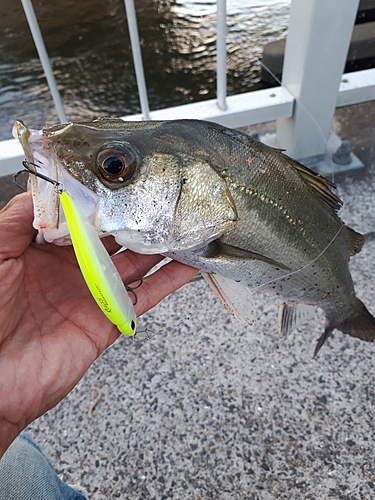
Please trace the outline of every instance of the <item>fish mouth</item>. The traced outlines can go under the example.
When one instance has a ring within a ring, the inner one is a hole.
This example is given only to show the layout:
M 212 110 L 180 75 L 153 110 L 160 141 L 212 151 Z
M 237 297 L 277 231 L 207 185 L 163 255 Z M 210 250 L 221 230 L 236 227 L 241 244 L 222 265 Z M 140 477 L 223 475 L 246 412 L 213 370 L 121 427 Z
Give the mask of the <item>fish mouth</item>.
M 26 160 L 31 163 L 30 167 L 47 177 L 61 184 L 64 190 L 73 197 L 83 214 L 95 225 L 95 217 L 99 196 L 71 176 L 53 153 L 49 145 L 48 140 L 42 130 L 29 129 L 21 120 L 16 120 L 13 129 L 13 135 L 20 143 L 24 151 Z M 36 243 L 53 243 L 59 245 L 66 245 L 71 244 L 68 227 L 61 205 L 58 191 L 54 185 L 34 175 L 29 175 L 29 183 L 32 193 L 34 208 L 34 218 L 33 225 L 38 231 Z

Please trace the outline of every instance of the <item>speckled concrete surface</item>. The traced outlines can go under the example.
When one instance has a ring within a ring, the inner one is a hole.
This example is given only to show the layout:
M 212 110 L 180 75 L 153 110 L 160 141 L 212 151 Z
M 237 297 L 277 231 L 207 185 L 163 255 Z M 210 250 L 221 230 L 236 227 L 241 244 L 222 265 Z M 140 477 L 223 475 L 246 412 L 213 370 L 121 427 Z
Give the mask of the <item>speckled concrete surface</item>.
M 143 323 L 157 332 L 149 342 L 137 344 L 124 337 L 102 355 L 82 381 L 61 404 L 30 426 L 30 432 L 41 445 L 63 479 L 84 488 L 89 499 L 100 500 L 116 498 L 136 500 L 161 499 L 221 500 L 238 499 L 375 499 L 374 371 L 375 347 L 335 332 L 313 361 L 312 357 L 316 341 L 322 331 L 324 319 L 321 313 L 286 339 L 279 339 L 277 328 L 277 300 L 273 297 L 257 293 L 253 300 L 254 324 L 246 329 L 230 317 L 202 281 L 187 285 L 143 317 Z M 366 162 L 366 171 L 336 179 L 344 205 L 341 216 L 354 229 L 366 233 L 375 230 L 375 151 L 374 146 L 375 102 L 337 110 L 334 127 L 343 137 L 352 138 L 355 153 Z M 375 240 L 371 239 L 350 263 L 358 295 L 375 315 Z M 100 387 L 104 395 L 89 419 L 87 411 L 97 395 L 92 386 Z

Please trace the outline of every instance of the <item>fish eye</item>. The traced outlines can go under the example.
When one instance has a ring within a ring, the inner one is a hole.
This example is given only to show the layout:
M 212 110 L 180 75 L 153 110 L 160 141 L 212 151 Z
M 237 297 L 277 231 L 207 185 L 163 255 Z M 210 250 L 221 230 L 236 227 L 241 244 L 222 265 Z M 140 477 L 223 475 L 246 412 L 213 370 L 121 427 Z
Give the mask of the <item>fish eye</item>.
M 122 159 L 117 156 L 108 156 L 102 163 L 102 167 L 108 174 L 113 175 L 119 175 L 122 171 L 124 166 L 123 161 Z
M 101 176 L 106 180 L 113 182 L 121 183 L 129 179 L 135 171 L 136 163 L 136 157 L 132 151 L 126 146 L 120 143 L 112 143 L 110 144 L 106 144 L 98 153 L 96 161 Z

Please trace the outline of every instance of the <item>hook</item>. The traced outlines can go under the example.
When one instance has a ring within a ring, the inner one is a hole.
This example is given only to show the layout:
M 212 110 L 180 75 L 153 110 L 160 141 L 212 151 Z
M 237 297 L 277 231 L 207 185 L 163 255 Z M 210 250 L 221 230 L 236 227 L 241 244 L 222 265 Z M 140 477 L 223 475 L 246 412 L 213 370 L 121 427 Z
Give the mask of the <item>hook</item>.
M 134 336 L 130 337 L 135 343 L 139 343 L 151 340 L 155 335 L 155 332 L 151 329 L 146 328 L 143 330 L 137 330 L 137 331 Z
M 29 160 L 24 160 L 22 163 L 25 169 L 19 171 L 13 175 L 13 180 L 15 184 L 23 190 L 25 189 L 16 181 L 18 177 L 21 173 L 26 172 L 33 175 L 54 185 L 57 194 L 61 194 L 64 190 L 63 184 L 51 178 L 44 175 L 30 167 L 30 165 L 35 166 L 33 167 L 39 168 L 39 166 L 34 163 L 27 161 Z
M 23 191 L 27 191 L 18 181 L 18 177 L 23 173 L 28 173 L 28 171 L 23 169 L 24 170 L 20 170 L 14 174 L 13 175 L 13 181 L 17 186 L 19 188 Z
M 131 293 L 133 294 L 135 301 L 133 302 L 133 306 L 135 306 L 137 304 L 138 300 L 138 298 L 134 290 L 138 289 L 142 284 L 143 283 L 143 279 L 141 278 L 137 278 L 131 283 L 139 282 L 136 286 L 132 287 L 131 287 L 128 285 L 126 285 L 126 290 Z

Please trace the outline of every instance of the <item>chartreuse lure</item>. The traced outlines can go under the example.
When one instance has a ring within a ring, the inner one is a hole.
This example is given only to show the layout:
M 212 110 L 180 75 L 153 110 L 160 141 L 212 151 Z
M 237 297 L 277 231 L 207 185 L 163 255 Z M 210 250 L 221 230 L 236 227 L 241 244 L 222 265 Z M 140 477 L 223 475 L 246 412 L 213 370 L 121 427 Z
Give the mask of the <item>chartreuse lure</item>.
M 63 189 L 57 189 L 64 212 L 70 235 L 79 266 L 90 291 L 98 305 L 111 322 L 115 324 L 121 333 L 131 336 L 136 335 L 137 321 L 133 305 L 125 286 L 107 251 L 93 227 L 77 206 L 71 196 Z

